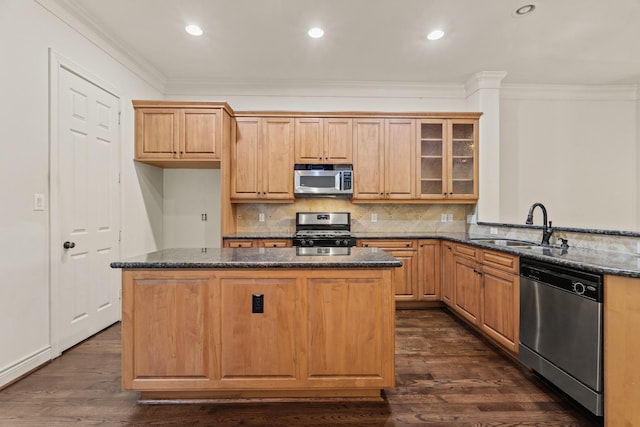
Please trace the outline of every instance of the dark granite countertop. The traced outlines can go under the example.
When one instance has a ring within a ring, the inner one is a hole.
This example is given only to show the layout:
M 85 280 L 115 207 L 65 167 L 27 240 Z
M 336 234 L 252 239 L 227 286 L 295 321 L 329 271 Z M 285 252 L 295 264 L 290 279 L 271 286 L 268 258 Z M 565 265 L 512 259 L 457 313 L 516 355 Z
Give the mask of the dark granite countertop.
M 189 248 L 187 249 L 167 249 L 149 253 L 144 255 L 111 263 L 111 268 L 140 269 L 182 269 L 265 268 L 384 268 L 401 267 L 402 263 L 384 252 L 369 248 L 351 248 L 349 255 L 298 255 L 296 248 L 242 248 L 238 249 L 228 248 Z
M 447 240 L 476 246 L 486 249 L 490 249 L 541 261 L 573 268 L 577 268 L 596 273 L 640 278 L 640 254 L 623 253 L 571 247 L 565 250 L 554 247 L 533 247 L 529 248 L 511 247 L 478 241 L 473 239 L 482 238 L 489 239 L 494 236 L 471 235 L 460 232 L 377 232 L 373 233 L 365 232 L 352 232 L 357 239 L 434 239 Z M 224 238 L 273 238 L 273 234 L 265 233 L 254 233 L 251 237 L 247 234 L 228 236 L 224 236 Z M 280 238 L 292 238 L 291 234 L 279 234 Z

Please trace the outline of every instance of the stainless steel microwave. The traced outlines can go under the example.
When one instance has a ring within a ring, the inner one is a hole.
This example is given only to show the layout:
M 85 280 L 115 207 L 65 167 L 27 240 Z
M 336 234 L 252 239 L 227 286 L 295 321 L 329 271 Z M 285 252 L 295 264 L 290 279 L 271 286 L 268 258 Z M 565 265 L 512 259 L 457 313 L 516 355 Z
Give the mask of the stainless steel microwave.
M 353 190 L 353 169 L 351 164 L 295 164 L 294 171 L 294 192 L 296 197 L 325 197 L 329 196 L 340 197 L 351 197 Z

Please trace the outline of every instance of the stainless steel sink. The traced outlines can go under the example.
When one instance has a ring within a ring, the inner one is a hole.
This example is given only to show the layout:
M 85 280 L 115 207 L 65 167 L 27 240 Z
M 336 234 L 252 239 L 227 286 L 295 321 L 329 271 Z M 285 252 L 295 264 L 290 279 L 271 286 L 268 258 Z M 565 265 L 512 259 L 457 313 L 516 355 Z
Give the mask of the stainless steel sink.
M 538 247 L 541 245 L 538 243 L 527 241 L 513 239 L 499 238 L 471 238 L 472 241 L 501 246 L 515 247 L 525 249 L 527 248 Z

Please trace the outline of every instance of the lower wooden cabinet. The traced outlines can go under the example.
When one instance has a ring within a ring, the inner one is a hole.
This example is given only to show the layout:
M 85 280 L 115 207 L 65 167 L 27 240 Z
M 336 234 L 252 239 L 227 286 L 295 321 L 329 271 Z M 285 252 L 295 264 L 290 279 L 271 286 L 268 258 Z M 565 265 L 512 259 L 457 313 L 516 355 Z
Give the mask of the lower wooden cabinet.
M 396 301 L 418 301 L 420 294 L 418 282 L 418 246 L 416 240 L 389 240 L 385 239 L 367 240 L 362 239 L 357 242 L 358 246 L 364 247 L 377 248 L 400 260 L 403 264 L 402 267 L 394 269 L 392 275 L 392 279 L 395 291 Z
M 475 326 L 488 337 L 501 346 L 513 353 L 518 353 L 519 331 L 519 257 L 495 251 L 483 250 L 467 245 L 443 242 L 443 278 L 451 280 L 452 286 L 443 282 L 443 300 L 459 315 Z M 450 304 L 445 297 L 445 292 L 449 293 Z
M 441 244 L 442 251 L 441 256 L 441 299 L 447 306 L 452 307 L 454 306 L 454 248 L 453 243 L 444 240 Z
M 441 293 L 441 244 L 439 240 L 431 239 L 426 240 L 418 240 L 418 287 L 419 299 L 423 301 L 439 301 Z
M 454 304 L 453 308 L 462 316 L 466 318 L 469 322 L 475 325 L 480 325 L 480 313 L 481 273 L 478 269 L 480 264 L 474 259 L 470 259 L 456 254 L 454 257 Z
M 142 391 L 147 398 L 211 397 L 302 396 L 378 396 L 381 388 L 394 386 L 394 353 L 395 319 L 391 269 L 259 269 L 198 270 L 123 270 L 122 367 L 122 388 Z M 262 310 L 254 308 L 257 295 L 262 301 Z
M 517 353 L 519 340 L 519 276 L 484 265 L 483 270 L 483 282 L 481 298 L 481 310 L 482 314 L 480 327 L 484 333 L 509 350 Z

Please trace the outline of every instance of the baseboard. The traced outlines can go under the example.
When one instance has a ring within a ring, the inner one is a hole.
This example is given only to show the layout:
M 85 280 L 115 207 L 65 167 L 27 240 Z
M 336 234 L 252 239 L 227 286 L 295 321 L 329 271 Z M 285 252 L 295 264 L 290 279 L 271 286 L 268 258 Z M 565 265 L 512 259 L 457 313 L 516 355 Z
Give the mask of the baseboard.
M 48 362 L 52 359 L 52 351 L 50 346 L 46 346 L 45 348 L 35 352 L 23 359 L 12 364 L 0 371 L 0 390 L 8 386 L 39 367 Z

